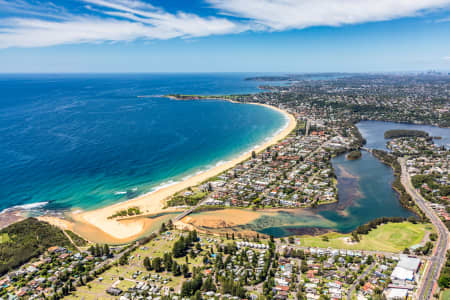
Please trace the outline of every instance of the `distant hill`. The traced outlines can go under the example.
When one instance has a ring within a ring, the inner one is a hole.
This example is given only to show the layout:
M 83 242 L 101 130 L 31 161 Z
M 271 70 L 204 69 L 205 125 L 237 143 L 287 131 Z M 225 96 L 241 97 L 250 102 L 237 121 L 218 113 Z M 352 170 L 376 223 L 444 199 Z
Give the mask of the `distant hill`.
M 73 246 L 67 237 L 59 228 L 44 222 L 38 220 L 34 218 L 29 218 L 0 230 L 0 276 L 11 269 L 18 267 L 32 258 L 38 256 L 47 250 L 50 246 L 61 246 L 69 249 L 73 249 Z
M 302 74 L 297 74 L 275 75 L 265 75 L 245 78 L 245 80 L 250 81 L 296 81 L 303 80 L 320 79 L 325 80 L 334 79 L 342 77 L 347 77 L 357 75 L 356 73 L 306 73 Z

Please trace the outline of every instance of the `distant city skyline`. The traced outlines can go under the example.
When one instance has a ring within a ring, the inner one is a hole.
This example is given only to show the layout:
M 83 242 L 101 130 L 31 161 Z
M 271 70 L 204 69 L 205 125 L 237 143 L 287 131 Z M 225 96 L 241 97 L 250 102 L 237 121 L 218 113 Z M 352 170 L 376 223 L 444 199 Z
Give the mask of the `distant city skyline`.
M 434 70 L 448 72 L 450 67 L 450 0 L 321 0 L 195 0 L 189 1 L 169 0 L 62 0 L 53 2 L 45 0 L 0 0 L 0 72 L 5 73 L 164 72 L 405 72 Z

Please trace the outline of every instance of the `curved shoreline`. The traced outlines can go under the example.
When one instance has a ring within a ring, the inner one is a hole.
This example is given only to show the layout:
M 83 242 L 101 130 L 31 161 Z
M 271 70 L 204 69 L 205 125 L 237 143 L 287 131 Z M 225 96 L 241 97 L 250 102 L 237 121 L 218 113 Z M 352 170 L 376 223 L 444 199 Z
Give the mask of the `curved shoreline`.
M 164 209 L 165 200 L 172 195 L 189 187 L 197 185 L 229 169 L 251 157 L 252 151 L 259 152 L 275 144 L 288 135 L 291 131 L 295 129 L 297 122 L 294 116 L 287 112 L 276 107 L 265 104 L 255 103 L 245 103 L 256 105 L 264 106 L 282 113 L 288 121 L 286 125 L 276 134 L 268 140 L 233 159 L 192 176 L 184 180 L 126 201 L 114 204 L 98 209 L 87 211 L 78 211 L 70 213 L 69 217 L 73 220 L 71 229 L 82 236 L 85 234 L 76 231 L 80 224 L 84 228 L 90 228 L 98 234 L 103 232 L 108 238 L 108 240 L 114 239 L 119 243 L 131 241 L 144 234 L 148 228 L 148 223 L 145 216 L 161 213 L 171 212 L 175 209 Z M 116 212 L 134 206 L 138 206 L 143 213 L 143 215 L 132 220 L 122 221 L 107 218 Z M 61 223 L 59 218 L 46 216 L 45 221 L 52 223 L 57 226 Z

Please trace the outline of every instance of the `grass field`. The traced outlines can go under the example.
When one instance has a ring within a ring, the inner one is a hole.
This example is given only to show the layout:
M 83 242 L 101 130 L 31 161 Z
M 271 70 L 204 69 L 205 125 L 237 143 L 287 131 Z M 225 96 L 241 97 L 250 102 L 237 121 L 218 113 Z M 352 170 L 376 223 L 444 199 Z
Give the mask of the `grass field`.
M 431 224 L 414 224 L 407 222 L 402 223 L 390 223 L 381 225 L 371 231 L 366 235 L 361 235 L 361 241 L 358 243 L 348 243 L 345 238 L 351 237 L 351 234 L 329 233 L 319 236 L 308 236 L 300 237 L 301 246 L 328 248 L 326 247 L 356 250 L 367 250 L 393 252 L 402 252 L 405 248 L 420 244 L 427 232 L 433 231 Z M 323 238 L 325 235 L 329 241 L 324 241 Z
M 450 289 L 446 289 L 448 290 L 445 290 L 441 293 L 440 298 L 440 300 L 450 300 Z
M 7 233 L 2 233 L 4 234 L 0 234 L 0 243 L 3 243 L 9 241 L 10 239 Z

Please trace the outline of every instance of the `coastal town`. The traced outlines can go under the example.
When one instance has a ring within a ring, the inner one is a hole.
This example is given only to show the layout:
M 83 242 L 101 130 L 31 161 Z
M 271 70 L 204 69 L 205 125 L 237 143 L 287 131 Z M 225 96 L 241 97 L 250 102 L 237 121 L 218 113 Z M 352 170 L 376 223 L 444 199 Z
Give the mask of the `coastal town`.
M 159 234 L 129 247 L 109 247 L 105 245 L 96 245 L 80 252 L 57 246 L 50 247 L 39 257 L 15 271 L 10 272 L 0 280 L 3 294 L 7 293 L 9 299 L 59 299 L 65 297 L 69 299 L 83 299 L 116 297 L 120 299 L 178 299 L 192 297 L 196 299 L 208 298 L 229 299 L 260 299 L 264 296 L 275 299 L 321 299 L 325 296 L 331 299 L 405 299 L 413 296 L 423 275 L 426 258 L 400 254 L 385 254 L 341 249 L 302 247 L 297 239 L 291 238 L 287 241 L 257 238 L 251 241 L 238 239 L 233 236 L 219 238 L 206 235 L 198 235 L 195 231 L 188 234 L 173 230 L 161 230 Z
M 197 187 L 181 192 L 168 201 L 168 205 L 174 206 L 185 205 L 196 205 L 199 201 L 204 205 L 212 206 L 239 207 L 259 207 L 263 208 L 278 207 L 304 207 L 315 206 L 325 203 L 335 202 L 337 198 L 336 182 L 330 160 L 334 149 L 345 151 L 355 140 L 343 137 L 335 133 L 335 128 L 330 127 L 326 130 L 312 131 L 310 136 L 305 136 L 300 129 L 279 143 L 258 154 L 253 153 L 252 158 L 226 172 L 214 178 L 218 180 L 210 181 Z
M 447 253 L 450 224 L 450 170 L 448 145 L 438 145 L 441 138 L 410 130 L 391 132 L 385 139 L 386 150 L 370 149 L 356 124 L 363 120 L 386 121 L 448 126 L 450 105 L 449 101 L 450 81 L 447 76 L 427 75 L 427 76 L 355 75 L 332 80 L 303 80 L 287 77 L 293 84 L 280 86 L 262 86 L 263 92 L 251 95 L 201 96 L 168 95 L 176 101 L 185 100 L 203 101 L 222 99 L 245 103 L 260 103 L 273 106 L 294 117 L 296 125 L 282 139 L 260 151 L 252 151 L 248 158 L 198 184 L 184 188 L 165 199 L 164 208 L 172 213 L 153 233 L 119 245 L 110 245 L 89 241 L 74 229 L 62 231 L 44 222 L 33 219 L 33 226 L 44 226 L 41 233 L 27 237 L 35 242 L 22 249 L 15 240 L 23 220 L 0 230 L 0 246 L 17 248 L 15 262 L 0 254 L 0 262 L 6 262 L 0 278 L 0 299 L 188 299 L 418 299 L 442 299 L 450 287 L 450 259 Z M 402 206 L 412 212 L 413 216 L 380 218 L 358 226 L 350 232 L 322 232 L 318 235 L 293 235 L 275 238 L 269 234 L 252 230 L 240 231 L 224 221 L 219 232 L 210 226 L 200 226 L 195 221 L 195 212 L 215 212 L 220 220 L 223 209 L 247 213 L 296 209 L 316 209 L 340 202 L 336 174 L 331 159 L 343 155 L 349 160 L 359 160 L 362 152 L 372 155 L 393 169 L 395 179 L 392 184 Z M 130 203 L 126 208 L 107 215 L 108 222 L 127 223 L 153 216 L 138 204 Z M 43 232 L 56 230 L 47 243 L 43 243 Z M 28 254 L 33 247 L 39 250 Z

